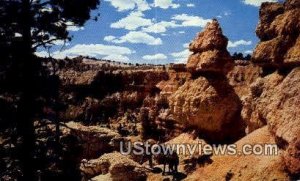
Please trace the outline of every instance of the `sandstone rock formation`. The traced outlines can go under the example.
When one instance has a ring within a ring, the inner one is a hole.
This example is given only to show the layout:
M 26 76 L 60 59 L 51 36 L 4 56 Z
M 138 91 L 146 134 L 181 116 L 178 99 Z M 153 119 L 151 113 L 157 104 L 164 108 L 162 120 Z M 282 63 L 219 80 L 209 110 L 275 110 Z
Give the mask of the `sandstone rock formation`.
M 243 99 L 244 96 L 249 94 L 250 92 L 250 85 L 253 83 L 261 76 L 262 72 L 262 68 L 258 66 L 254 65 L 248 61 L 243 61 L 239 60 L 241 61 L 235 61 L 235 65 L 233 69 L 227 74 L 227 78 L 229 82 L 229 83 L 234 89 L 237 94 L 240 98 L 241 99 Z
M 240 121 L 239 116 L 241 108 L 241 103 L 238 96 L 236 94 L 233 89 L 224 78 L 220 78 L 216 79 L 212 78 L 199 77 L 198 79 L 187 82 L 182 86 L 169 98 L 170 108 L 171 111 L 174 115 L 176 120 L 187 127 L 195 127 L 205 133 L 207 139 L 218 140 L 222 139 L 225 140 L 240 136 L 243 128 L 242 124 Z M 230 134 L 230 129 L 232 129 Z
M 134 161 L 119 153 L 115 152 L 111 153 L 105 154 L 104 155 L 97 159 L 89 160 L 90 161 L 83 160 L 81 164 L 80 169 L 85 176 L 86 179 L 94 178 L 91 180 L 103 180 L 120 181 L 137 180 L 141 181 L 146 180 L 146 173 L 142 166 Z
M 264 66 L 273 66 L 277 67 L 299 65 L 300 63 L 300 35 L 299 37 L 300 29 L 300 10 L 299 1 L 295 0 L 287 0 L 284 4 L 274 3 L 263 3 L 260 10 L 260 22 L 257 28 L 256 32 L 261 41 L 257 46 L 253 54 L 253 61 Z
M 168 80 L 164 80 L 160 82 L 156 85 L 161 91 L 160 90 L 160 95 L 165 96 L 169 96 L 173 93 L 188 80 L 189 80 L 191 76 L 190 73 L 186 72 L 180 72 L 170 71 L 168 72 L 169 78 Z
M 205 140 L 199 139 L 197 136 L 197 135 L 189 133 L 183 133 L 178 136 L 166 142 L 165 144 L 174 145 L 184 144 L 186 145 L 197 146 L 202 145 L 202 146 L 206 144 Z M 202 154 L 202 150 L 198 149 L 195 149 L 197 150 L 193 153 L 189 153 L 188 151 L 184 153 L 183 150 L 176 150 L 179 157 L 180 162 L 183 164 L 184 161 L 194 158 L 198 158 Z M 199 148 L 198 146 L 197 148 Z
M 242 135 L 243 126 L 239 118 L 241 107 L 241 103 L 239 98 L 232 87 L 230 86 L 226 77 L 227 72 L 232 68 L 234 64 L 227 50 L 227 45 L 228 39 L 224 36 L 218 22 L 214 19 L 211 24 L 209 22 L 204 31 L 198 35 L 194 41 L 190 45 L 190 50 L 194 52 L 194 54 L 190 56 L 187 65 L 187 67 L 193 75 L 192 79 L 188 81 L 169 97 L 170 112 L 174 115 L 176 121 L 188 127 L 194 127 L 200 130 L 204 137 L 215 141 L 220 139 L 229 141 Z M 234 126 L 235 131 L 231 130 Z
M 257 28 L 257 34 L 261 40 L 254 51 L 253 62 L 265 67 L 276 67 L 276 71 L 256 81 L 251 87 L 250 94 L 243 101 L 243 107 L 242 116 L 246 122 L 248 133 L 264 125 L 268 125 L 269 130 L 273 135 L 277 144 L 284 152 L 282 155 L 285 167 L 291 175 L 299 175 L 300 171 L 300 155 L 299 140 L 300 130 L 299 105 L 300 67 L 300 52 L 299 42 L 300 26 L 300 2 L 296 0 L 287 0 L 284 4 L 274 3 L 264 3 L 261 8 L 260 13 L 260 22 Z
M 252 86 L 252 92 L 247 101 L 246 100 L 246 105 L 243 110 L 243 115 L 248 124 L 249 130 L 251 131 L 263 125 L 268 124 L 269 129 L 274 135 L 279 147 L 287 151 L 284 156 L 284 159 L 287 167 L 292 174 L 300 173 L 300 168 L 299 141 L 298 139 L 300 135 L 300 106 L 299 102 L 300 98 L 299 94 L 300 90 L 300 68 L 295 68 L 286 76 L 276 73 L 272 74 L 261 80 Z
M 96 126 L 84 126 L 78 123 L 73 122 L 69 122 L 65 124 L 70 130 L 69 134 L 73 135 L 78 137 L 83 148 L 82 158 L 88 159 L 95 158 L 96 158 L 105 153 L 107 153 L 113 151 L 113 146 L 109 144 L 111 140 L 119 138 L 120 136 L 119 134 L 109 129 Z
M 189 176 L 184 180 L 192 181 L 221 180 L 226 180 L 226 175 L 232 177 L 228 180 L 289 180 L 289 175 L 285 172 L 280 153 L 277 155 L 237 155 L 233 156 L 227 155 L 215 155 L 212 157 L 213 163 L 205 167 L 202 167 L 195 171 L 192 175 L 187 175 Z M 243 138 L 236 143 L 238 150 L 241 150 L 242 146 L 246 144 L 254 145 L 257 144 L 275 144 L 274 137 L 270 133 L 266 126 L 262 128 L 257 130 Z
M 199 33 L 193 42 L 191 43 L 189 49 L 194 53 L 188 58 L 187 68 L 190 72 L 194 73 L 201 72 L 210 72 L 225 73 L 229 71 L 233 66 L 233 62 L 227 48 L 228 39 L 222 34 L 222 30 L 217 20 L 214 19 L 211 23 L 208 23 L 203 32 Z

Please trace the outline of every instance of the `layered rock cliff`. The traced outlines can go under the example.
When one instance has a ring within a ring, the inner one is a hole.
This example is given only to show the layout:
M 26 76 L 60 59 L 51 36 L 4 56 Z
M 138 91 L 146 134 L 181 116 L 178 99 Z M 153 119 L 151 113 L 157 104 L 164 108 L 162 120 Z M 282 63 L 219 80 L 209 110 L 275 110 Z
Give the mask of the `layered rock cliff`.
M 299 91 L 300 93 L 299 84 L 300 80 L 299 75 L 299 55 L 300 51 L 299 46 L 300 5 L 299 1 L 291 0 L 287 0 L 284 4 L 274 3 L 264 3 L 261 8 L 260 13 L 260 22 L 257 28 L 257 33 L 261 41 L 255 49 L 253 57 L 253 62 L 263 67 L 277 67 L 272 71 L 266 71 L 267 76 L 261 78 L 251 85 L 251 89 L 250 94 L 244 99 L 244 107 L 242 113 L 244 119 L 247 123 L 249 132 L 250 132 L 264 125 L 268 125 L 269 130 L 275 138 L 278 147 L 284 150 L 282 157 L 285 165 L 285 169 L 292 175 L 299 175 L 300 171 L 300 159 L 299 136 L 300 132 L 299 111 Z
M 300 43 L 300 39 L 299 35 L 300 31 L 300 14 L 299 7 L 300 9 L 299 1 L 295 0 L 287 0 L 284 4 L 274 3 L 266 3 L 262 4 L 260 11 L 260 21 L 257 28 L 256 32 L 261 41 L 257 46 L 253 54 L 253 61 L 260 64 L 264 66 L 273 66 L 277 67 L 288 66 L 292 66 L 299 65 L 300 53 L 299 55 Z

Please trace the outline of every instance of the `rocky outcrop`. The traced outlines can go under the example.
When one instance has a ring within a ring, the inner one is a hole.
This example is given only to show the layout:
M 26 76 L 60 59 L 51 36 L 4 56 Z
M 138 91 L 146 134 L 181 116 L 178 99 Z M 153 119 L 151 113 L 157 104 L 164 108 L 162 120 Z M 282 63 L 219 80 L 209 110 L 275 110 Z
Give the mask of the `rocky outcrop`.
M 105 153 L 108 153 L 114 150 L 114 149 L 113 145 L 109 144 L 112 140 L 120 138 L 119 134 L 111 130 L 106 128 L 102 128 L 98 126 L 84 126 L 78 123 L 72 122 L 67 122 L 66 125 L 68 129 L 70 134 L 77 137 L 80 142 L 81 146 L 82 146 L 83 152 L 81 157 L 87 159 L 96 158 Z
M 88 160 L 83 160 L 80 167 L 81 172 L 83 173 L 86 179 L 99 180 L 124 181 L 132 180 L 141 181 L 146 180 L 147 175 L 144 169 L 142 169 L 142 166 L 134 161 L 123 155 L 119 153 L 115 152 L 113 153 L 104 154 L 104 155 L 97 159 L 86 161 Z
M 244 108 L 242 112 L 243 117 L 247 121 L 248 129 L 250 132 L 262 126 L 267 124 L 269 129 L 274 136 L 279 147 L 285 150 L 284 159 L 288 170 L 293 174 L 300 174 L 299 160 L 300 161 L 299 149 L 300 123 L 300 111 L 299 102 L 300 98 L 299 94 L 300 90 L 300 68 L 295 68 L 286 76 L 277 72 L 257 81 L 251 88 L 251 94 L 246 99 L 244 103 Z
M 206 144 L 205 140 L 199 139 L 195 133 L 183 133 L 178 136 L 170 140 L 165 143 L 167 145 L 178 145 L 182 144 L 186 145 L 190 145 L 191 147 L 196 146 L 202 145 L 202 146 Z M 201 156 L 202 152 L 202 150 L 200 149 L 196 149 L 195 152 L 191 153 L 187 151 L 188 152 L 183 152 L 183 150 L 179 150 L 181 149 L 177 150 L 176 151 L 179 157 L 179 161 L 183 164 L 184 162 L 192 159 L 193 158 L 197 159 L 197 158 Z
M 187 127 L 194 127 L 200 130 L 201 134 L 207 139 L 216 141 L 217 140 L 229 141 L 242 135 L 243 126 L 239 118 L 241 107 L 241 103 L 237 95 L 225 76 L 234 64 L 226 48 L 228 40 L 223 34 L 219 24 L 216 19 L 207 25 L 204 31 L 200 33 L 190 45 L 190 50 L 195 53 L 189 57 L 187 65 L 188 70 L 193 74 L 192 79 L 189 80 L 169 97 L 170 112 L 174 115 L 175 120 Z
M 185 180 L 192 181 L 220 180 L 291 180 L 286 172 L 279 153 L 278 155 L 257 155 L 253 154 L 249 155 L 244 155 L 242 154 L 233 156 L 231 155 L 214 155 L 211 159 L 213 160 L 211 164 L 205 167 L 201 167 L 192 174 L 188 176 Z M 237 149 L 241 150 L 243 145 L 248 144 L 252 145 L 259 144 L 275 144 L 274 137 L 270 133 L 266 126 L 253 132 L 235 143 L 237 145 Z
M 230 86 L 225 78 L 211 78 L 199 77 L 198 79 L 187 82 L 181 87 L 169 98 L 170 108 L 171 111 L 174 115 L 176 120 L 187 127 L 195 127 L 201 131 L 207 139 L 216 140 L 230 140 L 233 138 L 239 137 L 242 133 L 242 127 L 239 117 L 241 106 L 241 102 L 231 86 Z
M 187 68 L 191 73 L 208 72 L 226 73 L 232 68 L 233 62 L 229 53 L 226 48 L 227 48 L 228 39 L 222 34 L 222 30 L 217 20 L 214 19 L 211 23 L 208 23 L 203 32 L 199 33 L 192 43 L 190 44 L 189 49 L 194 53 L 188 58 Z
M 295 0 L 287 0 L 284 4 L 274 3 L 263 3 L 260 10 L 260 22 L 257 28 L 256 32 L 261 41 L 257 46 L 253 54 L 253 61 L 264 66 L 271 66 L 276 67 L 289 66 L 300 65 L 300 35 L 299 37 L 300 29 L 300 10 L 299 1 Z
M 276 68 L 266 76 L 257 80 L 250 88 L 250 94 L 243 101 L 243 107 L 242 116 L 246 122 L 248 132 L 251 132 L 267 124 L 269 130 L 275 138 L 278 147 L 284 150 L 282 156 L 286 170 L 292 175 L 300 175 L 300 155 L 299 140 L 300 130 L 299 105 L 300 67 L 300 40 L 299 36 L 300 32 L 300 2 L 296 0 L 287 0 L 284 4 L 274 3 L 264 3 L 261 8 L 260 13 L 260 22 L 257 28 L 257 34 L 261 41 L 257 46 L 253 55 L 253 62 L 263 67 L 272 67 Z
M 241 100 L 242 98 L 250 93 L 250 85 L 256 81 L 257 79 L 261 77 L 262 73 L 262 68 L 253 64 L 249 61 L 237 60 L 239 61 L 235 61 L 235 65 L 233 69 L 227 74 L 227 76 L 229 83 L 234 89 L 238 96 L 239 96 Z
M 173 93 L 188 80 L 190 79 L 191 75 L 190 73 L 186 72 L 177 72 L 173 70 L 169 70 L 168 73 L 169 78 L 168 80 L 164 80 L 160 82 L 156 85 L 161 91 L 160 90 L 160 95 L 168 97 L 169 96 Z

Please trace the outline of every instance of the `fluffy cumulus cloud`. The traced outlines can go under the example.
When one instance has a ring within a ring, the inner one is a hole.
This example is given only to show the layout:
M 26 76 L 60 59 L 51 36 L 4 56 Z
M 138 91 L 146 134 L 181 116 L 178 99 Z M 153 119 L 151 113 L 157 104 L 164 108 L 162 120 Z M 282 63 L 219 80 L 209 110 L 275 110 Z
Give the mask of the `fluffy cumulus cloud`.
M 141 29 L 145 32 L 154 33 L 163 33 L 167 31 L 167 28 L 187 27 L 204 27 L 207 23 L 211 21 L 210 19 L 205 19 L 199 16 L 194 16 L 185 14 L 181 14 L 179 15 L 175 15 L 173 16 L 171 21 L 164 21 L 158 22 L 146 27 L 144 27 Z
M 278 0 L 243 0 L 243 3 L 248 5 L 257 6 L 258 7 L 259 6 L 264 2 L 278 2 Z
M 175 20 L 180 22 L 179 26 L 186 27 L 204 27 L 207 23 L 211 21 L 210 19 L 203 19 L 205 18 L 198 16 L 194 16 L 185 14 L 181 14 L 179 15 L 174 15 L 172 18 L 172 20 Z
M 123 62 L 128 62 L 129 60 L 129 58 L 127 56 L 118 54 L 113 54 L 106 56 L 101 59 L 110 60 L 115 60 Z
M 121 12 L 122 11 L 132 10 L 136 8 L 140 11 L 150 10 L 150 7 L 146 0 L 104 0 L 104 1 L 112 3 L 110 4 L 117 9 L 117 11 Z
M 171 28 L 178 27 L 178 26 L 175 21 L 160 21 L 162 22 L 155 23 L 147 27 L 145 27 L 142 29 L 144 32 L 155 33 L 163 33 L 167 31 L 167 28 Z
M 142 27 L 149 26 L 153 24 L 151 19 L 148 19 L 144 18 L 144 14 L 142 12 L 138 11 L 133 11 L 135 12 L 131 12 L 127 17 L 123 18 L 116 22 L 112 23 L 110 27 L 113 28 L 123 28 L 129 30 L 135 30 L 140 27 Z
M 160 38 L 156 38 L 144 32 L 136 31 L 131 31 L 125 35 L 120 37 L 121 38 L 116 38 L 112 36 L 108 36 L 104 37 L 104 40 L 107 41 L 115 43 L 131 43 L 135 44 L 140 43 L 150 45 L 160 45 L 162 44 L 162 40 Z
M 159 54 L 150 55 L 146 55 L 142 57 L 144 60 L 166 60 L 167 58 L 167 56 L 161 53 L 157 53 Z
M 235 42 L 229 41 L 228 44 L 228 48 L 234 48 L 240 46 L 247 46 L 252 44 L 252 41 L 240 40 L 236 41 L 233 41 Z
M 104 41 L 110 42 L 116 39 L 116 37 L 114 36 L 108 35 L 110 36 L 105 36 L 104 39 Z
M 99 58 L 103 58 L 107 59 L 110 58 L 114 60 L 121 61 L 125 61 L 129 60 L 127 56 L 125 55 L 129 55 L 134 53 L 136 52 L 126 47 L 116 46 L 112 46 L 100 44 L 79 44 L 63 51 L 56 51 L 50 54 L 54 58 L 61 59 L 66 57 L 70 57 L 70 58 L 82 55 L 83 56 L 89 56 Z M 47 57 L 49 56 L 48 52 L 44 51 L 39 51 L 41 52 L 36 52 L 36 55 L 42 57 Z
M 180 5 L 178 4 L 173 3 L 173 0 L 154 0 L 153 6 L 156 7 L 163 8 L 161 9 L 175 8 L 173 9 L 180 7 Z

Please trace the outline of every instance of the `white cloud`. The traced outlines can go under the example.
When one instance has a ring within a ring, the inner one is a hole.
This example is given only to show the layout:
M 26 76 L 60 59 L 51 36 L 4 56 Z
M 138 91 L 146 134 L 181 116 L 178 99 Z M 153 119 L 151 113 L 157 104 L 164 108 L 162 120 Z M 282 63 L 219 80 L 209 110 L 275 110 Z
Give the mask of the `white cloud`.
M 125 55 L 129 55 L 134 53 L 136 52 L 126 47 L 116 46 L 112 46 L 100 44 L 79 44 L 63 51 L 56 51 L 50 54 L 53 58 L 62 59 L 66 57 L 70 57 L 70 58 L 82 55 L 83 56 L 88 56 L 100 58 L 107 57 L 112 57 L 113 54 L 115 58 L 119 58 L 123 60 L 127 60 L 126 59 Z M 34 53 L 38 56 L 43 57 L 49 57 L 48 52 L 44 51 Z
M 111 42 L 116 43 L 126 43 L 124 42 L 133 43 L 135 44 L 140 43 L 150 45 L 160 45 L 162 44 L 162 40 L 160 38 L 156 38 L 144 32 L 136 31 L 130 31 L 129 33 L 119 38 L 110 39 Z M 112 38 L 112 37 L 113 36 L 109 37 Z M 106 39 L 108 39 L 107 37 Z
M 68 26 L 67 29 L 67 31 L 77 31 L 84 30 L 84 27 L 72 26 Z
M 195 7 L 195 4 L 190 3 L 185 6 L 189 7 Z
M 172 56 L 174 57 L 175 63 L 186 63 L 188 58 L 191 53 L 188 49 L 185 49 L 185 50 L 178 52 L 171 53 Z M 182 45 L 184 46 L 187 44 Z
M 114 40 L 115 39 L 117 38 L 114 36 L 109 35 L 111 36 L 106 36 L 104 37 L 104 41 L 110 42 Z
M 183 44 L 183 46 L 184 48 L 188 48 L 190 43 L 187 43 Z
M 19 33 L 15 33 L 14 36 L 17 37 L 22 37 L 23 35 Z
M 84 30 L 84 27 L 80 27 L 73 24 L 75 23 L 72 22 L 68 22 L 66 23 L 67 27 L 67 31 L 77 31 Z
M 262 6 L 260 5 L 264 2 L 278 2 L 278 0 L 243 0 L 243 3 L 248 5 L 257 6 L 257 7 Z
M 56 40 L 52 42 L 54 44 L 59 46 L 63 45 L 67 45 L 66 46 L 70 44 L 68 41 L 60 40 Z
M 167 28 L 172 27 L 178 27 L 178 26 L 175 21 L 169 21 L 171 22 L 164 21 L 162 21 L 151 25 L 147 27 L 145 27 L 142 29 L 144 32 L 155 33 L 163 33 L 167 31 Z
M 142 57 L 143 59 L 148 60 L 166 60 L 167 58 L 167 56 L 161 53 L 157 53 L 159 54 L 151 55 L 146 55 Z
M 110 27 L 113 28 L 123 28 L 129 30 L 135 30 L 140 27 L 142 27 L 149 26 L 153 24 L 151 19 L 148 19 L 144 18 L 144 14 L 142 12 L 138 11 L 133 11 L 135 12 L 131 12 L 127 17 L 123 18 L 116 22 L 112 23 Z
M 129 60 L 129 58 L 127 56 L 118 54 L 113 54 L 106 56 L 101 59 L 109 60 L 113 60 L 123 62 L 128 62 Z
M 252 43 L 252 41 L 240 40 L 234 42 L 230 41 L 228 43 L 228 48 L 234 48 L 240 46 L 244 46 L 253 44 Z
M 204 27 L 207 23 L 211 21 L 210 19 L 205 19 L 201 17 L 197 16 L 193 16 L 185 14 L 181 14 L 179 15 L 175 15 L 171 18 L 174 20 L 180 21 L 181 22 L 180 26 L 187 27 L 192 27 L 190 26 L 199 27 Z
M 253 50 L 247 50 L 243 52 L 246 54 L 252 54 L 253 52 Z
M 132 10 L 136 8 L 140 11 L 142 11 L 149 10 L 150 8 L 149 4 L 145 1 L 147 0 L 105 0 L 103 1 L 110 2 L 113 7 L 117 8 L 117 11 L 123 11 Z
M 185 34 L 185 31 L 180 31 L 177 33 L 181 34 Z
M 163 9 L 168 9 L 170 7 L 174 9 L 178 8 L 179 7 L 181 6 L 178 4 L 173 3 L 173 0 L 154 0 L 153 6 L 155 7 L 159 7 Z

